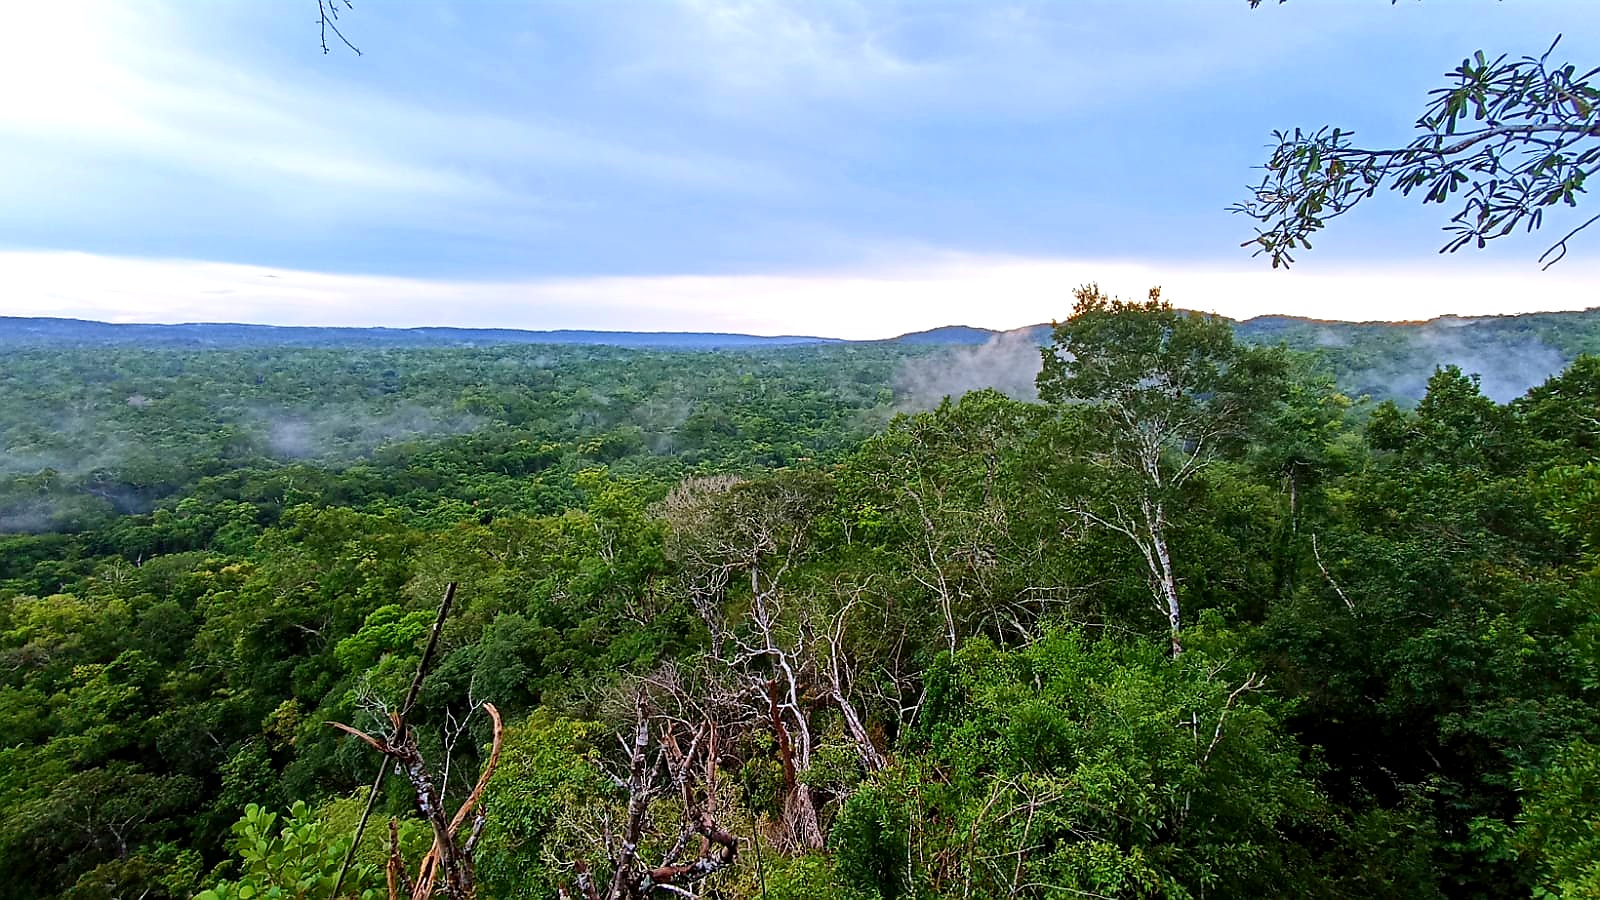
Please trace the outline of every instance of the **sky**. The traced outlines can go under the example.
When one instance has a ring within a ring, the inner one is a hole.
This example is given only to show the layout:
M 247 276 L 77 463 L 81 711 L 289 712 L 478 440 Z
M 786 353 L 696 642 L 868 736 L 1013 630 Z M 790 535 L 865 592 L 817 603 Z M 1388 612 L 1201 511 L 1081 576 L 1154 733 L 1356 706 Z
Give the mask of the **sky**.
M 1558 54 L 1588 67 L 1600 59 L 1600 21 L 1590 1 L 1296 0 L 1251 11 L 1243 0 L 546 0 L 542 2 L 355 0 L 338 24 L 361 54 L 319 44 L 315 1 L 0 0 L 0 313 L 123 321 L 717 331 L 872 338 L 954 323 L 1007 329 L 1067 316 L 1073 287 L 1091 280 L 1128 297 L 1159 284 L 1173 304 L 1242 318 L 1267 312 L 1356 321 L 1600 307 L 1600 239 L 1577 243 L 1565 262 L 1541 272 L 1538 234 L 1440 258 L 1445 211 L 1383 194 L 1330 228 L 1288 273 L 1239 247 L 1254 231 L 1225 207 L 1245 197 L 1275 128 L 1337 124 L 1374 143 L 1402 143 L 1444 73 L 1472 51 L 1537 53 L 1564 32 Z

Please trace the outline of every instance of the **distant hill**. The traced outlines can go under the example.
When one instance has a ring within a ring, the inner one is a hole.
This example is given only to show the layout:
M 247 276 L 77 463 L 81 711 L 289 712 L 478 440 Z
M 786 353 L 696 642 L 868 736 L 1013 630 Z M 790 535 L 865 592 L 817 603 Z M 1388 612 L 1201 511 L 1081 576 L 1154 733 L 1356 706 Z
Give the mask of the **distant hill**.
M 981 345 L 996 337 L 1001 332 L 985 328 L 968 326 L 952 325 L 922 331 L 907 333 L 891 339 L 887 342 L 911 345 Z
M 497 344 L 540 344 L 593 345 L 658 349 L 722 349 L 790 346 L 826 343 L 849 343 L 842 339 L 811 336 L 762 336 L 732 333 L 607 331 L 597 330 L 537 330 L 435 327 L 408 328 L 281 326 L 224 323 L 126 324 L 64 318 L 0 317 L 0 346 L 48 346 L 139 345 L 156 347 L 347 346 L 473 346 Z M 982 345 L 1003 332 L 979 327 L 952 325 L 902 335 L 873 343 L 942 346 Z
M 1346 393 L 1412 401 L 1424 395 L 1427 379 L 1438 366 L 1455 364 L 1467 373 L 1480 375 L 1484 394 L 1505 403 L 1563 369 L 1581 354 L 1600 354 L 1600 306 L 1582 311 L 1533 313 L 1520 315 L 1472 317 L 1444 316 L 1421 322 L 1339 322 L 1284 316 L 1262 316 L 1236 323 L 1239 338 L 1258 344 L 1281 344 L 1318 355 Z
M 1240 340 L 1263 345 L 1282 345 L 1314 355 L 1346 394 L 1410 403 L 1424 396 L 1427 381 L 1438 366 L 1453 365 L 1480 377 L 1483 393 L 1500 402 L 1510 401 L 1563 369 L 1581 354 L 1600 354 L 1600 309 L 1477 317 L 1444 316 L 1421 322 L 1341 322 L 1280 315 L 1261 316 L 1233 323 Z M 915 346 L 942 345 L 950 348 L 942 356 L 921 361 L 904 380 L 913 394 L 934 398 L 982 387 L 996 387 L 1015 397 L 1032 398 L 1032 377 L 1038 366 L 1033 346 L 1049 343 L 1051 326 L 1043 324 L 1002 332 L 957 325 L 904 335 L 895 342 Z
M 156 324 L 117 324 L 75 319 L 0 317 L 0 346 L 46 346 L 136 345 L 166 347 L 339 346 L 382 346 L 403 347 L 514 344 L 569 344 L 662 349 L 723 349 L 788 346 L 838 342 L 834 339 L 808 336 L 779 336 L 686 332 L 623 332 L 575 330 L 531 331 L 525 330 L 433 327 L 413 328 L 380 328 L 276 326 L 220 323 Z

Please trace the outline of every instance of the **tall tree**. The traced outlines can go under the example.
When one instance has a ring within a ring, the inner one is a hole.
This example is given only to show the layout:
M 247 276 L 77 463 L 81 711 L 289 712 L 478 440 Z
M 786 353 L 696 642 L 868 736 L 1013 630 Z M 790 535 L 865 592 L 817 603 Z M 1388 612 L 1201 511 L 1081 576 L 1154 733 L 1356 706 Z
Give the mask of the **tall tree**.
M 1055 325 L 1038 380 L 1041 400 L 1066 407 L 1076 454 L 1086 462 L 1089 479 L 1061 503 L 1062 510 L 1088 526 L 1107 529 L 1131 540 L 1144 560 L 1155 601 L 1169 624 L 1172 655 L 1182 653 L 1180 584 L 1170 550 L 1173 504 L 1181 488 L 1220 454 L 1236 446 L 1253 422 L 1282 396 L 1287 368 L 1282 352 L 1235 344 L 1230 324 L 1223 319 L 1174 309 L 1154 287 L 1145 302 L 1128 302 L 1108 296 L 1093 284 L 1078 288 L 1073 316 Z

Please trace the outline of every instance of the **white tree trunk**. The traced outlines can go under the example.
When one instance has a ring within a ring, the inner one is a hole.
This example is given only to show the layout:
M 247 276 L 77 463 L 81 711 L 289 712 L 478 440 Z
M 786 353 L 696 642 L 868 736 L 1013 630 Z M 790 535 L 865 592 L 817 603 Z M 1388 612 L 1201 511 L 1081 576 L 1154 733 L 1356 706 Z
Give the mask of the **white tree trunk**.
M 1152 529 L 1152 543 L 1159 566 L 1159 572 L 1156 573 L 1159 591 L 1166 608 L 1170 630 L 1171 654 L 1175 659 L 1183 653 L 1180 637 L 1182 622 L 1181 609 L 1176 582 L 1164 534 L 1164 529 L 1157 527 Z
M 876 750 L 865 727 L 852 705 L 839 688 L 835 686 L 832 692 L 832 696 L 844 719 L 847 730 L 855 743 L 863 764 L 870 770 L 874 771 L 883 769 L 886 763 L 881 753 Z

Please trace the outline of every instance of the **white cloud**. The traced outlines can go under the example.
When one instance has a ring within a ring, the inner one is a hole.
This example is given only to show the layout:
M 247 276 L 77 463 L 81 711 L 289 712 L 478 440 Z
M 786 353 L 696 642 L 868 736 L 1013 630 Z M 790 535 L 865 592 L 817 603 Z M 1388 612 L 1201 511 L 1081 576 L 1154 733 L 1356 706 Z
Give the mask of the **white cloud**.
M 1008 329 L 1064 317 L 1071 311 L 1071 289 L 1092 279 L 1121 297 L 1140 298 L 1154 284 L 1176 305 L 1240 318 L 1273 313 L 1348 320 L 1414 320 L 1448 313 L 1478 315 L 1599 306 L 1600 265 L 1574 262 L 1543 273 L 1526 266 L 1493 266 L 1456 258 L 1434 265 L 1353 270 L 1303 266 L 1287 273 L 1255 267 L 1176 266 L 1108 260 L 1060 260 L 936 254 L 866 269 L 772 275 L 685 275 L 503 281 L 457 281 L 321 273 L 203 262 L 130 259 L 72 253 L 0 252 L 0 271 L 6 272 L 4 315 L 59 316 L 130 322 L 228 321 L 295 325 L 508 327 L 513 328 L 711 331 L 877 338 L 953 323 Z

